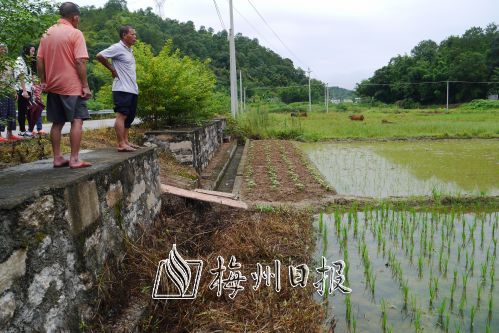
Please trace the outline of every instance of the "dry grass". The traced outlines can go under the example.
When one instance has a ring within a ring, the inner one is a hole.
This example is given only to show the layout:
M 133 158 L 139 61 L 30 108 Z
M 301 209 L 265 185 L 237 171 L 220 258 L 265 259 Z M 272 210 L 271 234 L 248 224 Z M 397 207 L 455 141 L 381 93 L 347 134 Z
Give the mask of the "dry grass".
M 115 308 L 116 304 L 112 297 L 125 291 L 125 298 L 139 297 L 147 303 L 146 315 L 140 324 L 139 331 L 150 332 L 313 332 L 320 331 L 323 315 L 321 306 L 312 300 L 314 277 L 311 273 L 306 289 L 290 287 L 287 276 L 287 266 L 308 263 L 312 273 L 311 253 L 315 243 L 308 213 L 303 211 L 282 211 L 270 213 L 251 211 L 237 211 L 224 208 L 213 208 L 207 205 L 185 206 L 177 204 L 176 209 L 164 211 L 156 223 L 152 231 L 144 233 L 137 242 L 129 242 L 122 267 L 127 267 L 127 272 L 118 279 L 101 288 L 102 296 L 109 296 L 100 305 L 97 331 L 112 331 L 113 318 L 102 316 Z M 195 300 L 167 301 L 151 300 L 151 290 L 159 261 L 166 258 L 174 242 L 184 259 L 202 259 L 205 263 L 198 295 Z M 216 267 L 216 259 L 218 255 L 224 256 L 226 266 L 230 256 L 234 255 L 242 266 L 242 271 L 249 281 L 242 285 L 246 288 L 232 300 L 227 295 L 227 291 L 218 299 L 215 290 L 208 289 L 213 277 L 208 271 Z M 256 270 L 256 263 L 273 266 L 275 258 L 282 262 L 281 274 L 282 290 L 278 293 L 263 283 L 257 291 L 253 291 L 251 273 Z
M 178 162 L 172 153 L 164 151 L 162 151 L 159 156 L 159 162 L 160 166 L 162 183 L 167 183 L 166 179 L 171 175 L 175 175 L 192 180 L 198 180 L 199 176 L 195 169 L 191 166 L 184 165 Z

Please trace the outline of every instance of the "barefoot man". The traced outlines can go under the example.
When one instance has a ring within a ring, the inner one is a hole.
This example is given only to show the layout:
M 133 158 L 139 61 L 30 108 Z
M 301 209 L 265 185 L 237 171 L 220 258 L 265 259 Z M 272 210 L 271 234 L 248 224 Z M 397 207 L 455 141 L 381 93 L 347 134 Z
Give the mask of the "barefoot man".
M 86 100 L 92 96 L 88 85 L 86 71 L 86 64 L 88 60 L 88 55 L 84 37 L 81 31 L 77 29 L 80 21 L 80 11 L 78 6 L 71 2 L 65 2 L 60 6 L 59 11 L 61 18 L 56 24 L 51 27 L 41 39 L 38 54 L 37 67 L 41 82 L 42 89 L 48 93 L 47 100 L 47 119 L 53 123 L 50 134 L 54 156 L 53 167 L 59 167 L 82 168 L 91 166 L 91 164 L 79 159 L 79 154 L 83 121 L 90 118 L 86 104 Z M 65 122 L 71 122 L 70 140 L 71 150 L 70 159 L 66 160 L 63 156 L 60 149 L 61 137 L 61 132 Z
M 115 106 L 114 110 L 116 114 L 115 127 L 118 143 L 117 148 L 119 152 L 130 152 L 135 151 L 138 146 L 131 144 L 128 140 L 128 133 L 136 114 L 138 95 L 138 87 L 136 77 L 136 66 L 135 59 L 133 55 L 132 47 L 136 41 L 136 33 L 132 26 L 126 25 L 121 27 L 119 31 L 120 41 L 106 49 L 98 53 L 96 57 L 110 72 L 114 79 L 112 87 L 113 101 Z M 111 64 L 108 59 L 112 60 Z

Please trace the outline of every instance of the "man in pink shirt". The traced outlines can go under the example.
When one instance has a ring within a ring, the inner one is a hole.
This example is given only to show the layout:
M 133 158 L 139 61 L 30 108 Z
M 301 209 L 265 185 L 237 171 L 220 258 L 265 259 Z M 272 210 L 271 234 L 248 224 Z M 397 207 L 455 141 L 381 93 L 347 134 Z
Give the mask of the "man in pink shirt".
M 61 19 L 47 31 L 41 39 L 38 54 L 37 67 L 41 82 L 42 89 L 48 93 L 47 100 L 47 119 L 53 123 L 50 134 L 54 156 L 53 167 L 84 168 L 92 165 L 79 159 L 79 154 L 83 121 L 90 118 L 86 104 L 86 100 L 92 96 L 88 85 L 86 71 L 86 64 L 88 60 L 88 55 L 84 37 L 81 31 L 77 29 L 80 19 L 80 11 L 78 6 L 71 2 L 64 2 L 59 9 Z M 61 137 L 61 131 L 66 121 L 71 123 L 70 139 L 71 147 L 71 154 L 69 160 L 64 159 L 60 149 Z

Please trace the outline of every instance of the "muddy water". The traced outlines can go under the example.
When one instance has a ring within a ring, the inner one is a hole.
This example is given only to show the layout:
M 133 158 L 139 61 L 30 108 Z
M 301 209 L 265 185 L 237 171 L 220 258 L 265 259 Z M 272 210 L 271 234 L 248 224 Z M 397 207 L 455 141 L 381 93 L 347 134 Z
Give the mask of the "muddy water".
M 347 324 L 345 296 L 337 291 L 326 299 L 329 319 L 334 317 L 337 322 L 336 329 L 340 332 L 353 332 L 353 321 L 356 321 L 356 332 L 382 332 L 382 299 L 387 305 L 387 331 L 398 332 L 416 332 L 415 313 L 419 311 L 422 332 L 487 332 L 497 332 L 499 328 L 499 277 L 490 271 L 499 272 L 499 265 L 497 243 L 499 231 L 499 213 L 476 213 L 395 211 L 383 208 L 378 210 L 370 211 L 316 215 L 315 223 L 319 235 L 316 251 L 317 262 L 324 255 L 330 261 L 341 259 L 345 260 L 348 270 L 346 285 L 351 288 L 351 322 Z M 374 293 L 370 289 L 362 254 L 363 244 L 376 279 Z M 430 306 L 430 281 L 437 280 L 438 287 L 433 302 Z M 401 280 L 406 282 L 409 289 L 406 305 Z M 455 293 L 451 293 L 455 273 L 456 277 Z M 400 276 L 394 273 L 396 265 L 400 265 Z M 443 304 L 444 311 L 440 318 L 438 308 Z M 389 260 L 390 256 L 394 257 L 397 264 Z M 472 311 L 475 318 L 472 324 Z M 346 256 L 344 248 L 349 249 Z M 420 274 L 419 261 L 422 265 Z
M 445 140 L 441 141 L 382 142 L 370 143 L 308 143 L 299 145 L 339 194 L 376 197 L 427 195 L 499 195 L 499 140 Z

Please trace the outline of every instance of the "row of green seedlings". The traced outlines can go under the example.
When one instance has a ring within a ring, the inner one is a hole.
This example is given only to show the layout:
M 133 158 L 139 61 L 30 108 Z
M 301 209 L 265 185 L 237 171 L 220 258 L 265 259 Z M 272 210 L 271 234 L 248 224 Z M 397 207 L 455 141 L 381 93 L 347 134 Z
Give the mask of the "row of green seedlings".
M 482 289 L 486 281 L 488 265 L 492 262 L 492 267 L 490 271 L 491 283 L 491 288 L 493 287 L 495 272 L 495 259 L 491 254 L 491 246 L 489 246 L 485 263 L 481 264 L 481 279 L 477 284 L 477 302 L 476 306 L 472 306 L 470 312 L 470 326 L 473 327 L 475 314 L 480 305 Z M 459 307 L 459 312 L 462 317 L 466 303 L 466 287 L 468 279 L 468 274 L 473 275 L 474 258 L 469 265 L 468 252 L 466 254 L 467 259 L 465 268 L 466 272 L 462 277 L 463 281 L 463 292 Z M 451 233 L 444 233 L 443 227 L 441 230 L 441 243 L 439 261 L 439 270 L 445 277 L 447 272 L 448 257 L 443 259 L 445 239 Z M 445 331 L 449 331 L 450 312 L 447 312 L 444 319 L 444 315 L 447 299 L 443 299 L 438 309 L 439 315 L 439 324 Z M 438 291 L 438 277 L 433 277 L 432 269 L 430 272 L 430 284 L 429 288 L 430 294 L 430 306 L 431 308 Z M 453 282 L 451 286 L 450 309 L 452 312 L 454 301 L 454 293 L 456 288 L 457 276 L 457 270 L 455 270 Z M 490 329 L 490 322 L 492 314 L 493 302 L 492 294 L 489 294 L 489 321 L 487 324 L 487 329 Z M 447 238 L 447 256 L 450 256 L 451 239 Z M 420 275 L 421 277 L 422 258 L 421 256 L 418 262 Z M 476 228 L 476 223 L 470 230 L 472 237 Z M 482 219 L 482 230 L 483 230 L 484 219 Z M 496 228 L 496 221 L 493 226 Z M 484 232 L 482 231 L 482 240 Z M 459 252 L 462 247 L 459 247 Z M 481 247 L 483 250 L 483 243 Z
M 402 242 L 402 248 L 408 251 L 408 245 L 403 244 L 412 244 L 414 247 L 415 215 L 413 211 L 412 220 L 404 219 L 405 215 L 397 216 L 393 210 L 390 214 L 390 208 L 387 206 L 381 208 L 381 210 L 376 212 L 376 219 L 377 223 L 371 223 L 371 229 L 375 240 L 377 240 L 378 248 L 383 244 L 383 254 L 385 257 L 386 249 L 386 240 L 383 233 L 388 229 L 389 238 L 396 242 L 395 245 L 398 245 L 398 232 L 405 236 L 401 238 Z M 416 332 L 422 332 L 422 310 L 417 304 L 416 297 L 410 294 L 408 280 L 404 278 L 404 274 L 401 262 L 397 258 L 396 254 L 390 249 L 388 252 L 388 265 L 392 273 L 392 277 L 398 282 L 403 296 L 405 311 L 409 312 L 409 298 L 411 298 L 411 308 L 412 319 Z M 387 319 L 386 304 L 383 299 L 381 304 L 382 312 L 382 328 L 383 332 L 387 332 Z M 413 241 L 405 241 L 406 238 Z M 398 223 L 399 229 L 396 228 Z
M 254 145 L 253 141 L 250 141 L 250 142 L 247 154 L 247 159 L 245 177 L 245 181 L 246 179 L 248 189 L 251 190 L 256 186 L 256 183 L 253 177 L 254 175 L 253 165 L 254 153 Z
M 390 217 L 388 210 L 383 210 L 383 206 L 381 210 L 376 211 L 376 222 L 371 221 L 370 226 L 373 237 L 378 242 L 378 253 L 381 246 L 383 247 L 383 254 L 385 257 L 386 249 L 386 240 L 383 233 L 389 228 L 391 237 L 393 238 L 394 232 L 393 223 L 395 220 L 391 214 L 392 221 L 391 219 L 392 224 L 389 223 Z M 398 281 L 404 297 L 405 309 L 408 310 L 409 296 L 409 290 L 408 281 L 403 279 L 404 274 L 401 263 L 397 260 L 394 252 L 390 249 L 388 252 L 388 265 L 392 271 L 392 275 L 396 281 Z M 416 332 L 420 332 L 422 329 L 422 311 L 417 305 L 415 297 L 412 301 L 413 303 L 413 320 Z M 385 300 L 381 299 L 381 328 L 383 332 L 390 332 L 394 329 L 387 325 L 388 317 Z M 410 232 L 408 228 L 409 224 L 402 226 L 406 233 Z M 362 251 L 364 256 L 367 251 L 366 251 L 362 243 Z M 366 213 L 365 216 L 369 216 Z
M 493 301 L 492 294 L 492 290 L 494 282 L 495 272 L 495 258 L 491 254 L 491 244 L 487 251 L 486 262 L 481 264 L 480 269 L 480 279 L 477 283 L 476 296 L 477 294 L 476 305 L 471 305 L 470 314 L 470 330 L 473 330 L 475 316 L 480 306 L 482 291 L 487 279 L 487 271 L 490 264 L 492 269 L 489 271 L 491 283 L 491 292 L 489 295 L 489 307 L 488 315 L 489 319 L 485 330 L 490 331 L 490 323 L 492 315 Z M 475 247 L 473 244 L 471 259 L 468 251 L 466 251 L 466 259 L 465 270 L 462 275 L 462 292 L 458 310 L 461 317 L 463 317 L 466 305 L 467 288 L 469 276 L 473 276 L 475 263 L 474 256 Z M 453 275 L 453 279 L 450 291 L 450 297 L 449 310 L 445 315 L 447 298 L 444 298 L 438 308 L 439 325 L 447 332 L 449 328 L 450 313 L 454 307 L 454 295 L 457 284 L 458 271 L 455 269 Z M 440 272 L 444 271 L 445 276 L 447 272 L 447 260 L 442 261 L 444 251 L 443 246 L 445 240 L 443 231 L 441 234 L 441 244 L 439 260 L 439 266 Z M 438 278 L 433 278 L 431 269 L 430 272 L 430 307 L 438 290 Z M 474 232 L 476 229 L 476 217 L 475 223 L 467 229 L 471 232 L 467 242 L 463 242 L 458 248 L 458 262 L 460 262 L 461 250 L 464 246 L 470 243 L 474 244 Z M 484 221 L 482 218 L 481 247 L 483 250 Z M 447 255 L 450 256 L 450 251 L 451 241 L 449 237 L 447 246 L 448 248 Z M 466 231 L 466 220 L 463 219 L 463 230 Z M 494 229 L 496 224 L 492 224 Z M 464 235 L 462 239 L 466 238 Z
M 404 296 L 404 302 L 407 306 L 409 295 L 407 281 L 404 281 L 401 267 L 399 262 L 395 260 L 395 256 L 390 250 L 389 260 L 393 275 L 399 280 Z M 442 226 L 441 233 L 441 244 L 439 260 L 439 269 L 445 276 L 447 272 L 448 258 L 443 259 L 444 248 L 443 244 L 447 236 L 447 252 L 449 257 L 450 253 L 451 242 L 448 236 L 451 234 L 452 228 L 447 227 L 447 233 Z M 490 257 L 490 246 L 487 252 L 487 262 L 481 265 L 481 273 L 482 281 L 477 289 L 477 307 L 473 306 L 470 313 L 472 325 L 474 317 L 480 301 L 482 286 L 486 278 L 487 266 Z M 433 273 L 430 269 L 430 306 L 431 308 L 437 295 L 439 282 L 438 277 L 433 277 Z M 447 313 L 445 322 L 443 311 L 448 300 L 444 299 L 439 308 L 439 323 L 444 330 L 448 332 L 449 326 L 450 314 Z M 380 237 L 382 233 L 381 224 L 370 223 L 374 238 L 378 240 L 378 249 L 381 242 Z M 490 294 L 489 301 L 489 317 L 491 316 L 493 303 L 492 294 Z M 495 271 L 494 264 L 492 264 L 492 269 L 490 270 L 491 280 L 493 284 Z M 418 331 L 418 312 L 416 309 L 415 314 L 415 325 Z M 419 270 L 421 276 L 422 266 L 422 257 L 419 258 Z M 407 235 L 407 229 L 405 227 L 402 219 L 401 228 Z M 433 223 L 431 230 L 434 234 L 436 230 Z M 424 248 L 433 251 L 430 244 L 428 247 L 424 246 Z M 451 289 L 455 291 L 455 281 Z M 463 278 L 466 284 L 467 276 Z M 383 220 L 386 221 L 387 215 L 385 215 Z M 490 328 L 490 319 L 487 327 Z M 495 263 L 495 258 L 493 258 L 492 263 Z M 494 225 L 494 229 L 497 224 L 497 220 Z M 426 224 L 426 230 L 430 230 Z M 391 228 L 391 234 L 394 232 Z M 451 303 L 453 298 L 451 295 Z M 386 244 L 383 239 L 383 244 Z M 413 228 L 412 235 L 414 230 Z M 407 255 L 407 247 L 406 252 Z
M 445 276 L 447 272 L 448 258 L 443 257 L 444 249 L 444 244 L 447 244 L 447 256 L 450 256 L 451 241 L 450 237 L 453 233 L 453 224 L 454 214 L 452 214 L 450 220 L 447 215 L 443 215 L 444 218 L 440 234 L 441 242 L 439 261 L 439 269 Z M 402 276 L 402 271 L 399 263 L 393 262 L 394 255 L 390 254 L 392 263 L 390 265 L 393 269 L 393 274 L 399 278 L 404 296 L 404 301 L 406 305 L 409 297 L 407 281 L 403 281 Z M 430 306 L 433 307 L 433 303 L 437 295 L 439 282 L 438 277 L 433 277 L 433 271 L 430 269 Z M 447 332 L 449 328 L 450 313 L 447 313 L 444 320 L 443 310 L 448 299 L 444 299 L 440 305 L 439 310 L 439 323 Z M 431 220 L 425 219 L 426 224 L 424 228 L 427 235 L 429 233 L 434 234 L 438 229 L 438 222 L 441 217 L 434 213 L 435 217 Z M 487 252 L 487 262 L 481 265 L 481 271 L 482 281 L 485 281 L 487 265 L 491 257 L 490 252 L 491 252 L 490 246 Z M 371 223 L 372 231 L 375 232 L 374 236 L 378 241 L 380 245 L 380 237 L 382 230 L 379 224 Z M 477 307 L 473 306 L 470 314 L 473 319 L 479 305 L 479 301 L 481 296 L 481 287 L 477 287 Z M 404 219 L 402 214 L 401 224 L 401 231 L 407 235 L 411 229 L 404 225 Z M 433 252 L 432 242 L 427 241 L 424 247 L 429 253 Z M 349 226 L 351 226 L 351 220 L 358 221 L 357 216 L 350 211 L 349 216 Z M 415 326 L 419 327 L 418 320 L 418 309 L 416 309 L 414 317 Z M 489 303 L 489 313 L 492 314 L 492 297 L 490 294 Z M 388 212 L 382 212 L 384 218 L 380 221 L 387 221 L 388 216 Z M 338 211 L 335 214 L 335 223 L 337 226 L 340 220 L 338 217 Z M 358 224 L 354 222 L 354 237 L 358 230 Z M 491 277 L 492 282 L 495 272 L 494 268 L 490 271 Z M 423 259 L 421 256 L 419 262 L 420 272 L 422 269 L 422 263 Z M 415 221 L 415 215 L 412 211 L 412 220 Z M 391 236 L 393 236 L 393 228 L 390 227 Z M 379 211 L 375 212 L 378 216 L 377 220 L 380 220 L 379 216 Z M 494 233 L 497 223 L 497 219 L 494 225 Z M 413 228 L 410 234 L 413 235 L 415 229 Z M 341 229 L 336 226 L 337 233 Z M 454 286 L 450 289 L 455 290 L 455 281 Z M 386 243 L 383 237 L 383 244 L 387 244 Z M 372 210 L 368 213 L 372 216 Z M 392 217 L 392 221 L 397 220 Z M 431 264 L 431 255 L 429 255 L 430 259 Z M 416 223 L 411 224 L 416 226 Z M 402 237 L 402 242 L 405 240 Z M 495 262 L 495 257 L 492 261 Z M 451 301 L 454 299 L 451 296 Z M 466 281 L 466 277 L 463 279 Z
M 286 165 L 288 170 L 288 174 L 292 180 L 295 186 L 298 190 L 303 191 L 305 187 L 303 183 L 300 181 L 299 176 L 295 171 L 295 167 L 292 161 L 288 158 L 286 150 L 282 142 L 281 142 L 279 146 L 281 158 L 284 161 Z
M 311 163 L 308 158 L 307 158 L 303 152 L 299 152 L 300 159 L 303 164 L 307 169 L 311 175 L 321 187 L 327 191 L 331 191 L 332 189 L 330 185 L 326 182 L 317 170 Z
M 388 265 L 390 268 L 392 273 L 392 277 L 398 282 L 403 295 L 404 305 L 404 309 L 406 312 L 411 311 L 413 324 L 416 332 L 422 332 L 422 324 L 421 320 L 422 312 L 421 308 L 417 305 L 416 297 L 410 293 L 409 289 L 408 280 L 404 278 L 403 268 L 395 253 L 390 249 L 388 252 Z M 430 277 L 430 303 L 432 303 L 438 289 L 438 277 L 436 278 Z M 387 329 L 386 320 L 387 322 L 386 305 L 383 307 L 383 299 L 382 304 L 382 327 L 384 333 Z M 404 221 L 402 218 L 401 229 L 403 233 L 409 234 L 410 230 L 404 225 Z M 409 299 L 410 297 L 412 306 L 409 309 Z M 382 233 L 379 230 L 378 235 Z M 390 235 L 393 235 L 392 230 Z M 378 244 L 381 242 L 378 239 Z M 432 275 L 431 271 L 429 275 Z M 383 242 L 385 241 L 383 237 Z
M 272 188 L 276 188 L 280 186 L 280 182 L 278 181 L 277 170 L 273 164 L 272 162 L 271 149 L 269 144 L 268 143 L 264 145 L 264 154 L 265 156 L 267 173 L 269 177 Z

